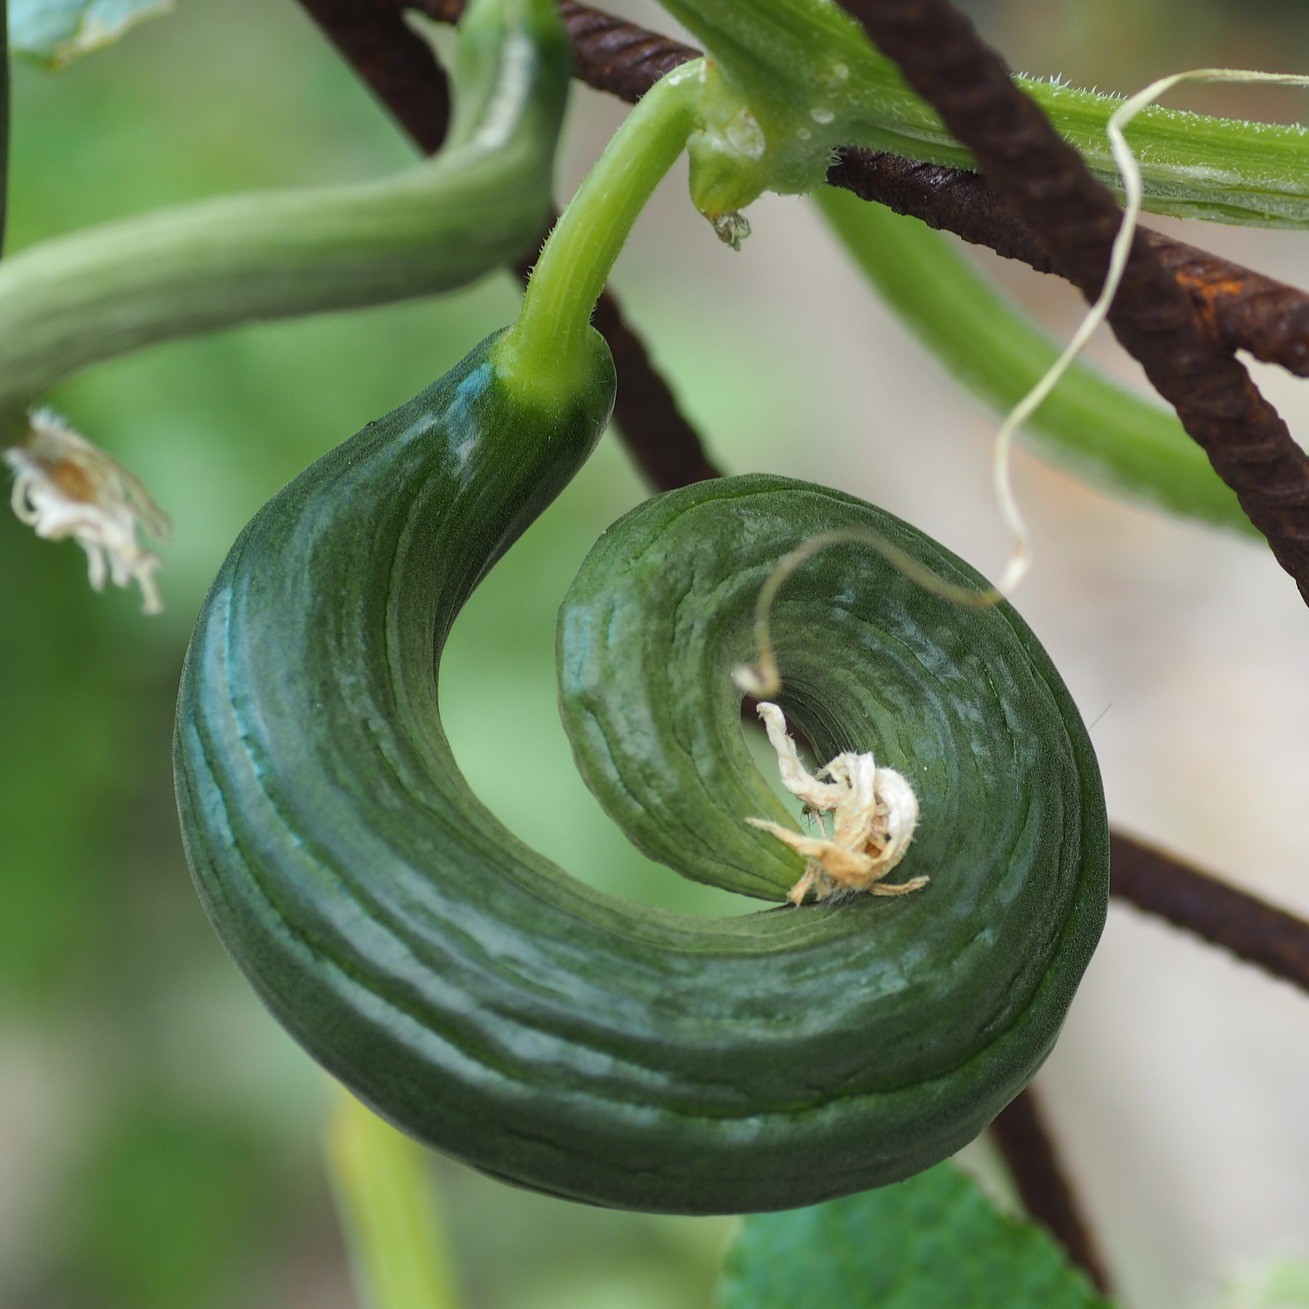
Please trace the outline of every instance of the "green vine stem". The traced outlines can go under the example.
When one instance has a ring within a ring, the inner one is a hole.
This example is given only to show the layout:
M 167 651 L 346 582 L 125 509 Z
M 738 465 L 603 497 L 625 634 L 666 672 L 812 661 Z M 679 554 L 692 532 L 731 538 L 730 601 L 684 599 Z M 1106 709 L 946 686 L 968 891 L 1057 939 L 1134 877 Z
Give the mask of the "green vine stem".
M 693 192 L 706 212 L 743 207 L 765 189 L 807 193 L 821 182 L 834 147 L 855 144 L 933 163 L 975 168 L 971 154 L 947 132 L 935 110 L 910 89 L 893 63 L 873 47 L 858 24 L 830 0 L 662 0 L 663 6 L 686 26 L 712 55 L 704 128 L 692 145 Z M 1237 224 L 1302 227 L 1309 223 L 1309 131 L 1300 125 L 1278 126 L 1151 108 L 1132 127 L 1131 139 L 1143 172 L 1149 211 Z M 1121 98 L 1065 85 L 1060 80 L 1018 77 L 1016 82 L 1037 102 L 1101 180 L 1116 187 L 1119 179 L 1104 131 Z
M 458 113 L 450 142 L 437 157 L 389 178 L 363 183 L 232 196 L 161 211 L 41 243 L 0 263 L 0 413 L 12 415 L 79 368 L 144 346 L 245 322 L 377 303 L 456 288 L 525 253 L 548 221 L 554 148 L 566 98 L 571 53 L 552 0 L 478 0 L 461 23 L 457 85 Z
M 835 188 L 822 188 L 814 197 L 822 213 L 856 263 L 905 324 L 939 357 L 951 375 L 989 405 L 1004 413 L 1026 395 L 1057 358 L 1060 350 L 1020 310 L 994 289 L 948 239 L 919 222 Z M 1254 531 L 1233 494 L 1171 413 L 1138 398 L 1079 363 L 1073 365 L 1033 416 L 1026 430 L 1041 454 L 1079 477 L 1177 514 L 1248 534 Z
M 343 1089 L 337 1088 L 328 1137 L 328 1159 L 359 1298 L 368 1309 L 460 1309 L 427 1162 L 421 1148 L 376 1116 Z
M 589 321 L 616 259 L 652 192 L 684 149 L 695 123 L 704 81 L 704 62 L 695 60 L 666 75 L 632 110 L 589 172 L 547 240 L 528 285 L 520 315 L 496 348 L 497 362 L 509 384 L 541 392 L 571 393 L 590 366 Z
M 129 220 L 38 244 L 0 266 L 0 424 L 19 435 L 18 412 L 80 367 L 138 348 L 251 320 L 284 317 L 428 294 L 465 283 L 529 248 L 547 213 L 549 161 L 564 95 L 561 70 L 569 59 L 554 8 L 543 0 L 477 0 L 462 23 L 457 134 L 465 145 L 393 178 L 364 184 L 223 198 Z M 738 0 L 709 0 L 693 7 L 673 0 L 667 5 L 716 51 L 689 131 L 696 202 L 715 218 L 743 206 L 765 189 L 808 190 L 818 185 L 834 144 L 868 144 L 939 163 L 968 164 L 971 159 L 842 12 L 818 0 L 769 0 L 742 8 Z M 1230 221 L 1299 226 L 1309 220 L 1309 139 L 1302 128 L 1252 124 L 1160 109 L 1148 111 L 1132 129 L 1147 184 L 1147 209 Z M 1102 130 L 1118 99 L 1054 83 L 1019 79 L 1107 180 L 1115 180 Z M 496 38 L 494 18 L 501 8 L 514 39 Z

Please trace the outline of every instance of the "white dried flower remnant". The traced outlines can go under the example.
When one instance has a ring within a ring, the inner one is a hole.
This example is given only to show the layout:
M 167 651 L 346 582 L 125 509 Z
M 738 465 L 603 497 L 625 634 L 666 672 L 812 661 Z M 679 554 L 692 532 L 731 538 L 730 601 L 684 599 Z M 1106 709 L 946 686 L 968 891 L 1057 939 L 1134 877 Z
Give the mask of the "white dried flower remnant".
M 141 587 L 144 613 L 155 614 L 163 608 L 154 573 L 162 565 L 159 556 L 141 547 L 137 533 L 142 526 L 159 541 L 169 540 L 172 523 L 137 479 L 113 459 L 80 436 L 49 410 L 36 410 L 30 415 L 30 435 L 24 443 L 4 450 L 4 460 L 16 474 L 11 497 L 14 514 L 45 540 L 75 539 L 87 554 L 90 585 L 100 592 L 108 578 L 122 588 L 135 581 Z
M 813 776 L 803 767 L 779 706 L 763 701 L 757 708 L 777 756 L 782 784 L 817 817 L 822 836 L 809 837 L 770 821 L 751 817 L 745 821 L 789 845 L 808 860 L 804 874 L 787 895 L 792 904 L 800 904 L 811 889 L 820 900 L 843 891 L 864 891 L 883 896 L 906 894 L 920 888 L 930 880 L 924 875 L 899 884 L 886 884 L 882 879 L 904 858 L 916 828 L 920 810 L 911 784 L 898 771 L 878 767 L 871 753 L 841 753 Z

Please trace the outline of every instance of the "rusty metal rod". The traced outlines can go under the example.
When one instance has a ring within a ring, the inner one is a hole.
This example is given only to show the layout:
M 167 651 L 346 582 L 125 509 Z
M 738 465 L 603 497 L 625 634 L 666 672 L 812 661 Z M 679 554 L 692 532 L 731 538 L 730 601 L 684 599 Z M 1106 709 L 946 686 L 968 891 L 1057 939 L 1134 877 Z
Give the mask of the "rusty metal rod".
M 448 128 L 451 106 L 448 79 L 428 45 L 407 26 L 400 5 L 393 0 L 301 0 L 302 7 L 424 153 L 432 154 L 440 147 Z
M 1191 933 L 1309 994 L 1309 922 L 1118 831 L 1111 834 L 1111 891 L 1115 897 Z
M 1025 1208 L 1046 1227 L 1063 1248 L 1070 1260 L 1082 1268 L 1099 1290 L 1107 1295 L 1112 1290 L 1107 1268 L 1081 1210 L 1045 1116 L 1039 1093 L 1030 1084 L 991 1124 L 990 1131 L 1002 1155 Z

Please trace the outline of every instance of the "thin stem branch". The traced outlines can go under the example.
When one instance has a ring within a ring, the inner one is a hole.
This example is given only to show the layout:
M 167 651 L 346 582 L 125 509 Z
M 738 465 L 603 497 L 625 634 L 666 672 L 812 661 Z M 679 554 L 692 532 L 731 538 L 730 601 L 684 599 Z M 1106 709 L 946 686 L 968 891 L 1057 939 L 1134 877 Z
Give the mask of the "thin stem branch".
M 700 82 L 690 69 L 663 80 L 629 115 L 590 171 L 548 237 L 531 276 L 519 318 L 495 349 L 503 367 L 524 368 L 537 389 L 571 375 L 575 360 L 584 360 L 591 316 L 614 263 L 645 203 L 686 146 L 701 93 Z
M 1111 833 L 1111 891 L 1114 896 L 1164 920 L 1309 993 L 1309 922 L 1121 833 Z
M 1028 1213 L 1045 1226 L 1064 1249 L 1070 1260 L 1080 1266 L 1102 1293 L 1110 1294 L 1112 1287 L 1105 1264 L 1079 1206 L 1045 1118 L 1039 1095 L 1030 1084 L 992 1123 L 990 1130 Z

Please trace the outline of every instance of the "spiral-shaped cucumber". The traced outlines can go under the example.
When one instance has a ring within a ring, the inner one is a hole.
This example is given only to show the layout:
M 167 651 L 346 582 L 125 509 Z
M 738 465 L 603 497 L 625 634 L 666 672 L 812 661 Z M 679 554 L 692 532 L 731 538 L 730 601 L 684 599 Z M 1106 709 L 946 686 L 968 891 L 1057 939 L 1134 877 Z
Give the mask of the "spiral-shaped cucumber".
M 189 859 L 209 914 L 236 961 L 289 1032 L 368 1104 L 414 1136 L 485 1171 L 536 1189 L 597 1204 L 692 1213 L 787 1208 L 909 1176 L 962 1146 L 1025 1084 L 1048 1053 L 1104 921 L 1107 886 L 1105 818 L 1096 764 L 1078 715 L 1046 655 L 1010 606 L 970 611 L 926 591 L 857 545 L 813 557 L 784 587 L 772 618 L 787 711 L 821 754 L 868 749 L 912 781 L 923 815 L 902 875 L 930 874 L 922 891 L 703 921 L 620 902 L 583 887 L 508 832 L 467 788 L 441 730 L 437 672 L 444 637 L 477 581 L 583 461 L 608 417 L 613 381 L 607 350 L 591 335 L 588 371 L 567 402 L 540 403 L 509 383 L 493 337 L 429 390 L 319 460 L 259 512 L 235 545 L 206 603 L 186 662 L 176 742 L 178 792 Z M 787 817 L 747 755 L 731 668 L 753 656 L 753 601 L 775 562 L 802 539 L 837 528 L 877 532 L 953 584 L 977 585 L 973 571 L 912 528 L 851 497 L 787 479 L 748 476 L 688 488 L 642 505 L 603 536 L 564 602 L 559 631 L 563 714 L 587 782 L 640 847 L 694 877 L 779 899 L 800 872 L 798 858 L 746 817 Z

